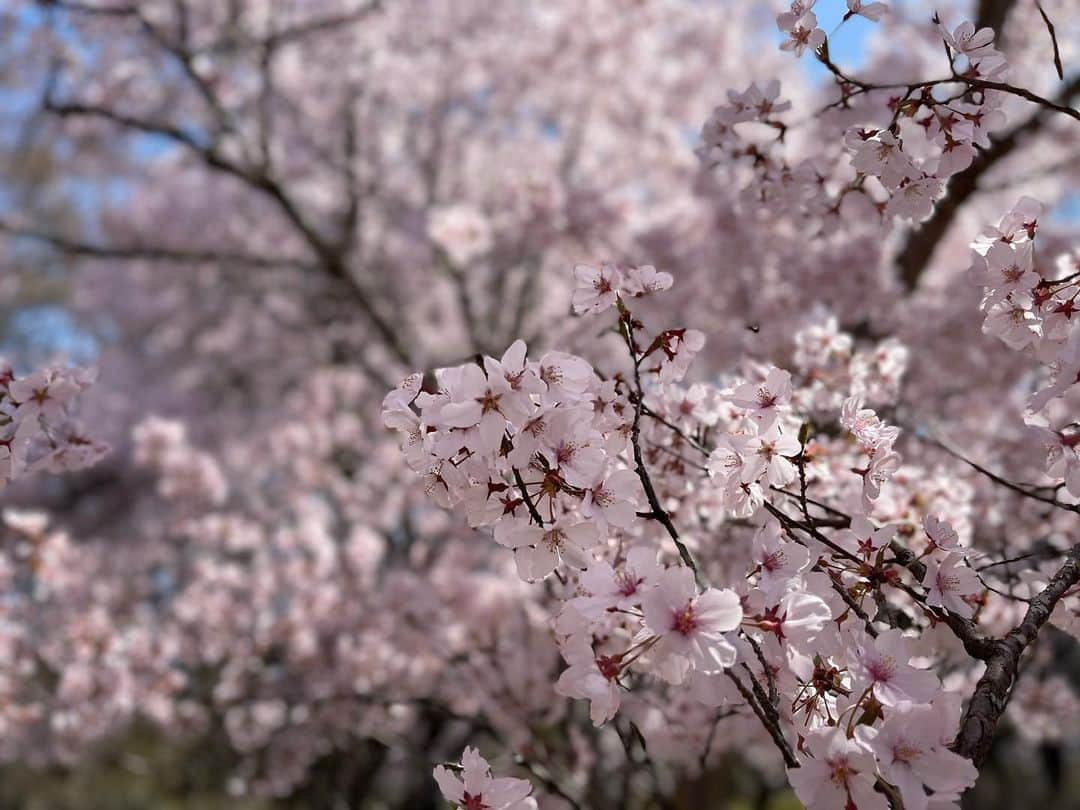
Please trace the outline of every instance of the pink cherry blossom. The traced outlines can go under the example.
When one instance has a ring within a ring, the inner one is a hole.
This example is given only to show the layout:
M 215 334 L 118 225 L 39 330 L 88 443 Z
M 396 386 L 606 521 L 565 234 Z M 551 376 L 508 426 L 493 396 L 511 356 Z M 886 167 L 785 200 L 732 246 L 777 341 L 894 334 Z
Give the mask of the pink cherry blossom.
M 875 638 L 865 637 L 858 643 L 854 660 L 857 676 L 857 685 L 861 688 L 870 688 L 877 699 L 886 706 L 894 706 L 902 702 L 925 702 L 931 700 L 939 688 L 938 680 L 933 672 L 912 667 L 909 662 L 907 644 L 900 629 L 891 629 L 881 633 Z
M 440 765 L 435 768 L 434 776 L 445 798 L 449 801 L 457 804 L 460 810 L 534 810 L 537 806 L 535 799 L 529 797 L 533 786 L 526 780 L 507 778 L 492 778 L 488 762 L 473 748 L 466 748 L 462 755 L 461 772 L 460 778 L 447 767 Z
M 807 11 L 794 23 L 788 33 L 790 38 L 781 44 L 781 50 L 793 50 L 797 57 L 801 57 L 806 49 L 815 50 L 825 42 L 825 33 L 817 27 L 817 18 L 812 12 Z
M 923 582 L 927 589 L 927 604 L 936 607 L 943 607 L 959 615 L 967 617 L 973 614 L 973 606 L 964 598 L 973 596 L 983 589 L 976 573 L 964 564 L 963 556 L 956 554 L 949 554 L 940 560 L 932 557 L 926 561 L 926 573 Z
M 675 684 L 682 683 L 691 668 L 709 671 L 731 667 L 736 661 L 736 650 L 725 635 L 737 628 L 743 615 L 737 594 L 729 590 L 706 589 L 703 593 L 697 595 L 692 572 L 682 567 L 669 569 L 661 577 L 657 587 L 646 595 L 643 601 L 646 625 L 660 638 L 653 652 L 664 678 Z
M 800 768 L 789 770 L 788 777 L 800 801 L 809 809 L 842 808 L 846 810 L 884 810 L 889 806 L 884 796 L 875 792 L 875 764 L 873 756 L 854 740 L 847 738 L 842 728 L 822 728 L 807 734 L 805 746 L 808 756 L 800 762 Z

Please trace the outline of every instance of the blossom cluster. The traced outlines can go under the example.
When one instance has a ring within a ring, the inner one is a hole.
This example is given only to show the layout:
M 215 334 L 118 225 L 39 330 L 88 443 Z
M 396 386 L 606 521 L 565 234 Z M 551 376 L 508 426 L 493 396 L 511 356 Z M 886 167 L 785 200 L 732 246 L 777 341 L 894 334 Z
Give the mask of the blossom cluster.
M 819 154 L 808 160 L 791 161 L 780 149 L 790 125 L 778 117 L 792 106 L 778 99 L 780 84 L 775 79 L 763 87 L 752 84 L 744 94 L 729 91 L 729 104 L 718 106 L 703 128 L 699 154 L 708 166 L 722 159 L 729 164 L 748 163 L 753 178 L 745 188 L 748 198 L 773 210 L 791 208 L 820 217 L 844 213 L 850 218 L 874 213 L 886 222 L 926 220 L 944 191 L 944 183 L 950 176 L 970 166 L 979 149 L 989 146 L 989 134 L 1004 125 L 1004 93 L 994 88 L 1008 75 L 1004 56 L 993 47 L 994 32 L 965 21 L 952 30 L 939 26 L 949 61 L 949 78 L 902 84 L 869 82 L 847 75 L 829 60 L 826 35 L 817 25 L 812 1 L 798 0 L 777 18 L 778 27 L 790 37 L 780 47 L 801 56 L 806 48 L 818 54 L 834 75 L 841 98 L 824 108 L 850 112 L 861 124 L 847 127 L 842 140 L 849 157 L 847 169 L 827 170 Z M 856 14 L 877 21 L 886 11 L 885 4 L 850 0 L 842 23 Z M 753 136 L 743 125 L 749 122 L 771 128 L 777 135 L 772 143 Z
M 845 143 L 851 154 L 851 166 L 862 176 L 875 178 L 889 195 L 884 211 L 887 216 L 917 221 L 925 220 L 944 191 L 943 183 L 950 176 L 968 167 L 977 154 L 977 148 L 990 146 L 988 135 L 1006 122 L 1002 107 L 1004 94 L 975 82 L 1004 80 L 1008 67 L 1002 54 L 993 47 L 994 32 L 986 27 L 977 31 L 971 22 L 963 22 L 951 32 L 942 26 L 941 31 L 950 60 L 951 81 L 908 86 L 903 95 L 888 98 L 892 116 L 888 126 L 854 128 L 845 133 Z M 923 144 L 913 149 L 906 141 L 922 140 Z
M 429 391 L 421 374 L 408 378 L 384 399 L 384 422 L 405 435 L 405 454 L 438 503 L 463 510 L 472 526 L 493 526 L 496 543 L 513 550 L 520 578 L 538 582 L 556 571 L 564 600 L 551 624 L 566 666 L 555 685 L 560 694 L 589 701 L 594 724 L 612 722 L 627 696 L 643 689 L 705 707 L 752 707 L 784 753 L 794 789 L 808 807 L 885 808 L 885 792 L 898 791 L 907 807 L 948 806 L 975 780 L 974 766 L 948 749 L 959 722 L 960 701 L 913 650 L 911 637 L 886 617 L 902 614 L 910 631 L 972 617 L 983 586 L 966 562 L 967 548 L 948 521 L 930 513 L 906 540 L 915 552 L 898 545 L 898 526 L 879 523 L 873 516 L 883 489 L 899 469 L 898 430 L 864 405 L 864 396 L 887 400 L 904 365 L 903 350 L 890 343 L 860 361 L 828 321 L 800 334 L 803 365 L 833 372 L 798 376 L 770 366 L 721 387 L 699 384 L 681 390 L 664 372 L 681 353 L 671 337 L 689 330 L 649 331 L 630 309 L 636 295 L 670 287 L 670 276 L 651 286 L 655 269 L 576 267 L 575 309 L 591 315 L 612 310 L 632 367 L 604 376 L 581 358 L 551 352 L 532 362 L 520 341 L 499 358 L 438 371 Z M 732 518 L 755 527 L 746 550 L 732 565 L 697 567 L 688 544 L 704 552 L 704 539 L 682 538 L 671 518 L 693 515 L 717 533 Z M 829 422 L 847 438 L 837 443 L 822 435 L 810 446 L 811 413 L 819 431 Z M 830 507 L 822 518 L 808 490 L 849 508 L 849 514 Z M 734 583 L 730 588 L 709 587 L 704 580 L 715 573 Z M 676 381 L 689 370 L 679 362 Z
M 1060 664 L 1061 636 L 1027 648 L 1019 671 L 985 660 L 1058 576 L 1073 535 L 1074 411 L 1066 340 L 1074 269 L 1045 260 L 1059 249 L 1050 219 L 1040 224 L 1032 299 L 1027 357 L 972 334 L 949 219 L 1011 187 L 1050 202 L 1068 190 L 1065 87 L 1051 87 L 1047 27 L 1033 5 L 1013 4 L 1000 37 L 1017 72 L 1060 101 L 997 135 L 1008 98 L 990 30 L 931 26 L 920 6 L 848 0 L 846 13 L 882 23 L 855 76 L 830 53 L 831 12 L 805 0 L 777 20 L 788 42 L 763 49 L 757 4 L 553 0 L 524 6 L 475 0 L 248 4 L 239 16 L 212 0 L 116 6 L 55 0 L 47 14 L 14 15 L 29 51 L 12 80 L 34 90 L 76 161 L 99 160 L 131 187 L 86 243 L 29 208 L 0 222 L 14 259 L 36 256 L 39 241 L 93 260 L 92 272 L 71 273 L 71 307 L 109 326 L 99 359 L 110 382 L 108 408 L 93 424 L 123 450 L 104 474 L 5 497 L 50 513 L 4 510 L 1 549 L 0 761 L 73 766 L 143 719 L 162 732 L 212 743 L 231 793 L 286 797 L 291 804 L 429 806 L 436 782 L 459 807 L 532 807 L 525 781 L 496 779 L 472 749 L 425 781 L 430 761 L 456 757 L 467 740 L 530 773 L 541 805 L 622 809 L 672 799 L 696 773 L 737 761 L 772 785 L 781 762 L 803 803 L 817 807 L 946 806 L 975 776 L 956 743 L 962 701 L 996 671 L 1020 685 L 1004 706 L 1017 732 L 1002 743 L 1068 740 L 1080 708 Z M 1000 486 L 1042 468 L 1037 445 L 1015 417 L 1030 393 L 1054 389 L 1029 407 L 1051 454 L 1048 486 Z M 148 130 L 175 148 L 153 171 L 108 145 Z M 720 82 L 726 95 L 704 128 L 694 192 L 689 192 L 684 122 L 704 119 Z M 997 480 L 927 440 L 926 421 L 940 419 L 942 433 L 973 458 L 996 457 Z M 421 367 L 388 401 L 386 420 L 403 430 L 406 454 L 371 419 L 394 378 Z M 57 448 L 54 422 L 36 419 L 22 472 Z M 1080 638 L 1080 592 L 1067 588 L 1048 621 Z M 789 51 L 818 60 L 835 80 L 815 84 Z M 929 227 L 887 235 L 944 201 Z M 986 277 L 980 246 L 976 274 L 996 300 L 1002 280 Z M 1041 3 L 1061 31 L 1062 0 Z M 612 256 L 653 266 L 573 262 Z
M 71 416 L 70 407 L 78 395 L 92 384 L 95 373 L 77 369 L 53 368 L 42 369 L 18 378 L 6 362 L 0 358 L 0 487 L 25 474 L 41 471 L 56 473 L 84 468 L 97 462 L 109 451 L 106 445 L 86 435 L 84 428 Z
M 1080 259 L 1075 251 L 1060 254 L 1053 262 L 1040 264 L 1035 249 L 1043 205 L 1029 197 L 1024 197 L 996 225 L 988 228 L 971 244 L 973 259 L 971 274 L 984 291 L 980 306 L 986 314 L 982 331 L 996 337 L 1013 349 L 1031 354 L 1047 370 L 1046 378 L 1028 400 L 1025 419 L 1047 450 L 1047 474 L 1064 483 L 1071 495 L 1080 497 L 1080 455 L 1076 452 L 1080 437 L 1065 400 L 1080 378 L 1080 318 L 1072 320 L 1077 313 L 1076 299 L 1080 292 Z

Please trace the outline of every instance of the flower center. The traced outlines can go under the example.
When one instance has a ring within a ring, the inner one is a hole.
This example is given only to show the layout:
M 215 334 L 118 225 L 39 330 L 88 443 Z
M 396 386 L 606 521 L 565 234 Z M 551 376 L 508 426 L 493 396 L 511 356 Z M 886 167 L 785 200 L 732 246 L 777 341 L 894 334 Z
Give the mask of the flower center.
M 612 681 L 616 680 L 620 671 L 620 667 L 616 658 L 607 656 L 600 656 L 595 659 L 597 668 L 600 672 L 607 680 Z
M 643 580 L 635 576 L 632 572 L 621 570 L 615 573 L 616 584 L 619 592 L 625 597 L 633 596 L 637 591 L 638 586 Z
M 687 603 L 687 605 L 679 612 L 675 614 L 672 628 L 684 636 L 689 635 L 696 628 L 697 624 L 691 603 Z
M 573 460 L 578 448 L 577 443 L 569 442 L 560 445 L 556 450 L 555 454 L 557 463 L 561 465 L 569 464 Z
M 543 543 L 550 551 L 555 552 L 560 550 L 565 539 L 565 534 L 561 529 L 553 528 L 544 534 Z
M 921 749 L 907 742 L 898 742 L 893 748 L 893 755 L 894 759 L 902 762 L 909 763 L 920 757 L 922 753 Z
M 763 569 L 770 572 L 780 570 L 786 565 L 786 556 L 784 550 L 778 550 L 765 556 L 761 564 Z
M 1005 281 L 1009 283 L 1016 283 L 1024 275 L 1024 271 L 1016 265 L 1012 265 L 1002 270 L 1002 275 Z
M 501 398 L 501 394 L 496 394 L 489 389 L 482 397 L 476 399 L 481 404 L 483 413 L 486 413 L 499 410 L 499 402 Z
M 960 583 L 960 576 L 953 574 L 944 574 L 939 572 L 937 579 L 937 585 L 939 590 L 943 592 L 949 592 L 958 590 Z
M 883 683 L 889 681 L 892 677 L 895 671 L 895 661 L 893 657 L 886 655 L 881 658 L 871 662 L 867 668 L 871 678 L 875 682 Z

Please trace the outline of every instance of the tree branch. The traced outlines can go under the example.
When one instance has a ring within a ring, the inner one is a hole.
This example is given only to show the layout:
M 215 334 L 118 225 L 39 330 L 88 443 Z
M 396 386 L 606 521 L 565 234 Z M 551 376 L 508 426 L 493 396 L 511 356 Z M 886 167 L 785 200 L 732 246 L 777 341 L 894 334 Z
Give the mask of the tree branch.
M 986 662 L 986 670 L 977 685 L 962 719 L 959 732 L 953 746 L 955 752 L 972 760 L 976 767 L 981 766 L 988 755 L 998 723 L 1005 710 L 1017 677 L 1020 660 L 1024 652 L 1036 639 L 1040 630 L 1048 621 L 1055 607 L 1073 586 L 1080 582 L 1080 543 L 1070 550 L 1068 559 L 1050 580 L 1045 589 L 1032 599 L 1022 621 L 1003 638 L 992 642 L 993 652 Z
M 725 674 L 734 684 L 742 697 L 758 717 L 780 752 L 787 768 L 798 768 L 799 764 L 788 742 L 777 725 L 773 724 L 752 693 L 732 670 L 725 670 Z
M 247 266 L 262 269 L 311 268 L 301 258 L 263 256 L 223 250 L 185 250 L 145 245 L 108 245 L 96 244 L 37 229 L 21 227 L 0 219 L 0 231 L 16 238 L 27 238 L 45 243 L 62 252 L 80 257 L 97 259 L 163 261 L 183 263 L 212 263 Z

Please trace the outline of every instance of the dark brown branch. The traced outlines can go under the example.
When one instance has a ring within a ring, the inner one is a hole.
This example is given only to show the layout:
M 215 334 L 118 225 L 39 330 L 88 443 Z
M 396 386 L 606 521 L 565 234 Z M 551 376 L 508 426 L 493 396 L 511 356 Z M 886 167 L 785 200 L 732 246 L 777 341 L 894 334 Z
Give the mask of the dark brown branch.
M 195 264 L 202 263 L 213 263 L 229 265 L 238 265 L 263 269 L 288 268 L 310 268 L 309 264 L 298 258 L 264 256 L 223 250 L 184 250 L 144 245 L 105 245 L 91 243 L 31 228 L 24 228 L 0 219 L 0 231 L 16 238 L 25 238 L 43 242 L 64 253 L 85 258 L 119 260 L 131 260 L 160 261 Z
M 799 764 L 787 740 L 783 735 L 778 725 L 772 723 L 765 710 L 758 702 L 754 695 L 732 670 L 726 670 L 725 674 L 734 684 L 742 697 L 758 717 L 780 752 L 787 768 L 798 768 Z
M 992 90 L 1017 96 L 1038 105 L 1043 108 L 1063 114 L 1080 121 L 1080 110 L 1070 106 L 1068 104 L 1045 98 L 1025 88 L 1015 86 L 1000 82 L 973 78 L 964 78 L 964 82 L 977 89 Z
M 542 770 L 535 764 L 520 754 L 515 752 L 514 759 L 516 764 L 526 770 L 534 777 L 541 782 L 545 789 L 550 793 L 557 796 L 567 803 L 574 810 L 582 810 L 582 805 L 560 785 L 546 768 Z
M 851 552 L 838 545 L 824 535 L 812 524 L 806 524 L 795 520 L 767 500 L 762 503 L 768 512 L 773 515 L 790 534 L 795 530 L 803 532 L 828 548 L 837 555 L 857 565 L 862 565 L 863 560 Z
M 544 525 L 543 519 L 527 492 L 526 485 L 518 469 L 515 467 L 513 471 L 515 482 L 520 492 L 532 519 L 541 527 Z
M 1052 546 L 1048 546 L 1044 548 L 1040 548 L 1012 557 L 984 564 L 973 568 L 977 572 L 981 572 L 993 568 L 1001 566 L 1008 566 L 1018 562 L 1034 558 L 1043 557 L 1055 557 L 1059 556 L 1065 552 Z
M 704 447 L 694 439 L 668 420 L 643 404 L 642 409 L 643 415 L 648 416 L 666 427 L 676 434 L 688 445 L 707 457 L 710 453 L 709 449 Z
M 316 17 L 310 20 L 273 33 L 266 37 L 249 43 L 254 47 L 262 48 L 267 47 L 274 48 L 319 33 L 338 30 L 362 20 L 381 9 L 381 0 L 372 1 L 352 11 L 339 14 Z M 136 5 L 127 6 L 103 7 L 73 0 L 37 0 L 41 6 L 58 8 L 68 12 L 90 16 L 112 17 L 116 18 L 133 16 L 139 12 Z M 235 43 L 230 39 L 230 45 Z
M 865 630 L 871 637 L 876 638 L 879 634 L 870 617 L 866 612 L 851 595 L 848 591 L 846 587 L 836 574 L 830 572 L 826 572 L 829 577 L 833 590 L 838 594 L 852 612 L 863 622 Z M 815 566 L 813 570 L 821 570 L 819 566 Z
M 102 120 L 126 129 L 164 137 L 186 150 L 204 163 L 208 168 L 233 177 L 270 200 L 294 227 L 316 255 L 324 271 L 347 284 L 352 292 L 351 300 L 355 302 L 387 346 L 400 361 L 410 366 L 410 353 L 401 339 L 395 326 L 377 310 L 368 291 L 364 289 L 350 271 L 344 255 L 308 221 L 292 198 L 280 183 L 266 172 L 243 167 L 226 159 L 211 146 L 200 142 L 195 136 L 174 125 L 142 118 L 100 106 L 74 102 L 58 102 L 47 96 L 44 109 L 61 117 L 81 117 Z
M 635 390 L 634 404 L 635 408 L 631 434 L 631 441 L 637 474 L 641 483 L 654 518 L 664 527 L 674 543 L 684 564 L 692 570 L 701 585 L 701 575 L 689 550 L 682 541 L 670 517 L 661 504 L 654 488 L 642 455 L 640 435 L 640 423 L 644 408 L 644 391 L 640 376 L 640 368 L 641 358 L 635 348 L 631 330 L 629 313 L 620 304 L 620 312 L 625 313 L 620 320 L 620 329 L 632 358 Z
M 943 442 L 930 435 L 924 430 L 916 431 L 919 438 L 935 446 L 964 463 L 996 483 L 1020 495 L 1063 510 L 1080 514 L 1080 504 L 1071 504 L 1060 501 L 1053 497 L 1036 492 L 1034 487 L 1030 487 L 1015 483 L 972 461 L 950 447 Z
M 272 34 L 265 43 L 271 47 L 275 47 L 325 31 L 334 31 L 361 21 L 382 8 L 381 0 L 373 0 L 365 5 L 350 12 L 316 18 L 304 23 L 299 24 Z
M 1080 544 L 1070 550 L 1068 560 L 1051 578 L 1046 588 L 1031 600 L 1023 620 L 1003 638 L 992 642 L 993 651 L 986 662 L 986 670 L 977 685 L 963 717 L 953 750 L 972 760 L 976 767 L 981 766 L 989 753 L 999 720 L 1004 712 L 1017 677 L 1021 657 L 1036 639 L 1040 630 L 1048 621 L 1055 607 L 1071 588 L 1080 582 Z
M 1064 73 L 1055 27 L 1043 8 L 1041 2 L 1036 0 L 1036 6 L 1047 28 L 1051 40 L 1053 51 L 1053 63 L 1059 79 L 1064 80 Z
M 762 647 L 753 637 L 748 634 L 744 634 L 745 639 L 753 649 L 760 664 L 768 686 L 768 702 L 774 709 L 778 709 L 779 705 L 779 695 L 775 677 L 764 654 Z

